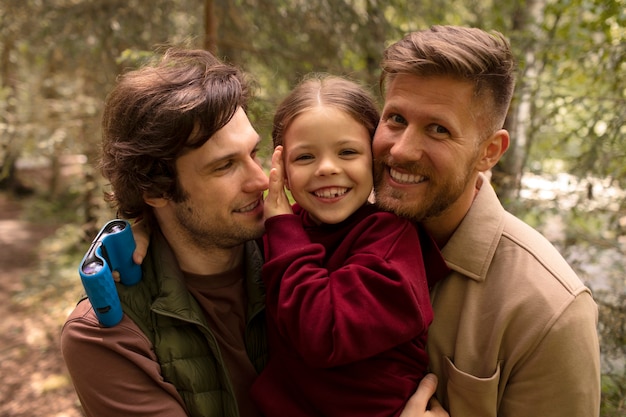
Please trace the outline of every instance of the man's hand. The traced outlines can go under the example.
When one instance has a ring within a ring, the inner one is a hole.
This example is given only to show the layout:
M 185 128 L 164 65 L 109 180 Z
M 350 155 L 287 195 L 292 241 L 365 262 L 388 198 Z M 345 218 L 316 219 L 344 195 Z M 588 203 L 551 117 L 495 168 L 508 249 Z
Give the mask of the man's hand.
M 141 219 L 133 223 L 131 228 L 136 245 L 136 248 L 133 254 L 133 261 L 137 264 L 141 264 L 146 255 L 149 244 L 150 236 L 150 230 L 147 223 L 146 219 Z
M 133 223 L 131 227 L 136 246 L 135 250 L 133 253 L 133 260 L 136 264 L 140 265 L 145 257 L 146 256 L 150 238 L 150 230 L 147 223 L 143 218 Z M 120 282 L 120 276 L 119 272 L 115 270 L 116 271 L 112 271 L 112 275 L 115 282 Z
M 282 214 L 292 214 L 293 212 L 284 188 L 285 173 L 282 152 L 284 147 L 280 146 L 277 146 L 274 151 L 272 158 L 272 168 L 269 177 L 269 187 L 267 195 L 264 202 L 264 215 L 265 219 Z
M 436 375 L 431 373 L 425 376 L 420 383 L 417 390 L 409 399 L 404 409 L 400 415 L 400 417 L 450 417 L 449 415 L 437 400 L 433 396 L 436 390 L 437 384 L 437 379 Z

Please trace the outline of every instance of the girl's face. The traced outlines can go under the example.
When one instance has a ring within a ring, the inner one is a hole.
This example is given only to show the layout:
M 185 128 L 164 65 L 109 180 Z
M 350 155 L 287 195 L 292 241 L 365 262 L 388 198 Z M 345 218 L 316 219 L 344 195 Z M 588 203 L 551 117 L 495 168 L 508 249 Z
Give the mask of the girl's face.
M 371 139 L 367 129 L 361 124 L 344 112 L 335 108 L 319 106 L 307 110 L 295 118 L 284 133 L 283 143 L 286 183 L 296 202 L 311 215 L 314 220 L 322 223 L 335 224 L 344 220 L 366 202 L 372 190 L 373 185 Z

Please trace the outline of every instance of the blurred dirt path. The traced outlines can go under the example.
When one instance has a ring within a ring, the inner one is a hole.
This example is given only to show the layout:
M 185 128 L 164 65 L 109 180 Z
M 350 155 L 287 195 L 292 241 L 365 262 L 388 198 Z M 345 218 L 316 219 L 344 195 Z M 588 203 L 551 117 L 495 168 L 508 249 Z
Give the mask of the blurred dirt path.
M 75 394 L 61 358 L 59 346 L 59 317 L 49 317 L 43 307 L 24 305 L 16 295 L 24 289 L 23 277 L 37 266 L 37 245 L 45 238 L 54 233 L 56 227 L 32 224 L 21 219 L 22 203 L 0 192 L 0 387 L 0 417 L 78 417 L 82 416 Z

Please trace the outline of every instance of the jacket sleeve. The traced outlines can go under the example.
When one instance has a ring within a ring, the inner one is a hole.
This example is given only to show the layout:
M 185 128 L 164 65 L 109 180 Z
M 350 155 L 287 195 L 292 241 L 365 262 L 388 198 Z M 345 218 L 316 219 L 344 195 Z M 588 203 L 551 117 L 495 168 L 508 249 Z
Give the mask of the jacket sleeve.
M 63 327 L 61 335 L 61 351 L 86 417 L 126 416 L 183 417 L 187 416 L 181 399 L 174 386 L 163 381 L 160 371 L 160 367 L 148 340 L 134 323 L 126 315 L 118 325 L 110 328 L 100 327 L 88 300 L 83 300 L 76 308 Z
M 270 318 L 280 334 L 311 366 L 320 367 L 338 366 L 372 356 L 423 335 L 433 317 L 417 232 L 411 224 L 391 214 L 381 212 L 362 221 L 348 232 L 337 251 L 343 258 L 342 264 L 332 270 L 326 269 L 327 253 L 321 244 L 312 243 L 296 215 L 277 216 L 266 221 L 267 241 L 267 258 L 263 273 L 267 291 L 267 307 Z
M 530 355 L 526 361 L 521 363 L 508 383 L 497 415 L 503 417 L 529 415 L 552 417 L 592 417 L 600 415 L 600 359 L 597 331 L 597 307 L 589 292 L 585 290 L 578 294 L 551 326 L 537 347 Z

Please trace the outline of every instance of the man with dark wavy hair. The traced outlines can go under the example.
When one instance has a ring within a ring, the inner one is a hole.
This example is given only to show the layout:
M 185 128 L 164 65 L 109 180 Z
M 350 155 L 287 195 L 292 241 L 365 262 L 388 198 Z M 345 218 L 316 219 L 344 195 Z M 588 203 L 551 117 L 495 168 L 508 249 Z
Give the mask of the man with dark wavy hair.
M 144 217 L 151 227 L 150 249 L 142 265 L 143 277 L 138 285 L 118 288 L 124 313 L 120 325 L 101 328 L 88 299 L 83 300 L 69 317 L 62 331 L 62 352 L 86 416 L 258 416 L 249 396 L 249 388 L 266 361 L 264 294 L 260 283 L 261 253 L 254 240 L 263 235 L 263 192 L 269 185 L 257 155 L 260 139 L 245 113 L 248 97 L 247 81 L 238 69 L 221 62 L 207 51 L 169 49 L 159 62 L 122 75 L 106 100 L 103 118 L 102 173 L 113 186 L 108 198 L 117 207 L 119 216 L 130 219 Z

